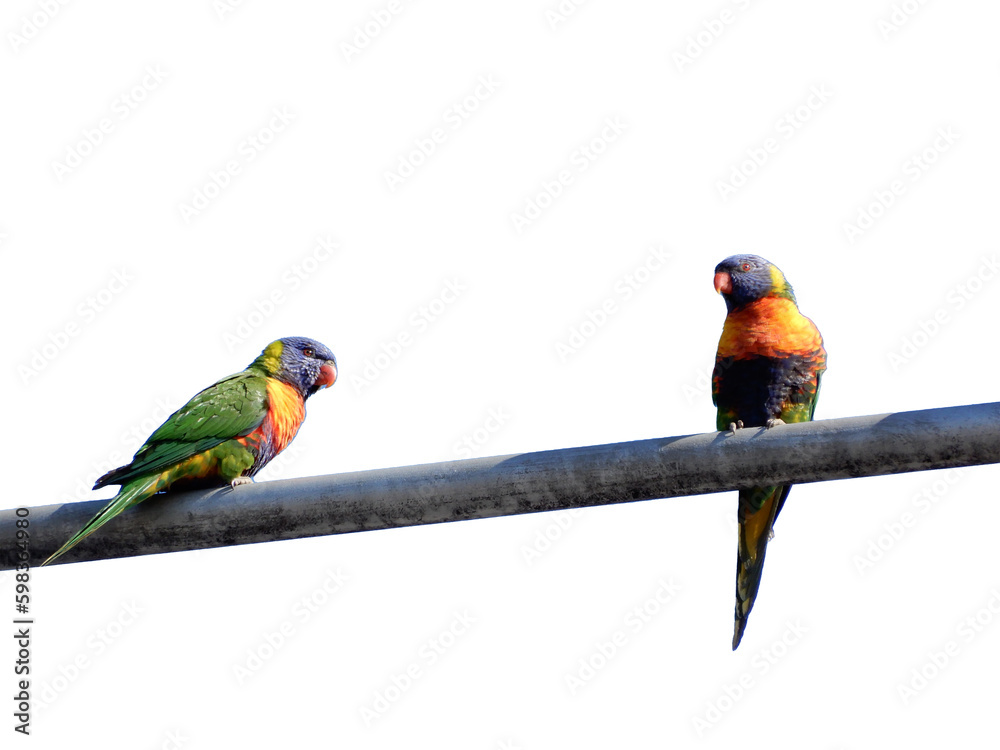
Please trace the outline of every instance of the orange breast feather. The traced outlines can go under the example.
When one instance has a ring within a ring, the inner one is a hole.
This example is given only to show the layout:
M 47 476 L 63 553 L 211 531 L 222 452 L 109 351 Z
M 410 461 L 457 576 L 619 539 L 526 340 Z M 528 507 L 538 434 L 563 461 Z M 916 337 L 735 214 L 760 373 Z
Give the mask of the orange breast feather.
M 794 302 L 786 298 L 766 297 L 751 303 L 727 316 L 719 343 L 718 356 L 738 359 L 757 356 L 780 357 L 797 354 L 806 355 L 815 352 L 822 347 L 822 339 L 818 330 L 809 318 L 800 314 Z
M 305 413 L 304 402 L 298 391 L 288 384 L 269 378 L 266 385 L 269 404 L 268 414 L 261 426 L 262 430 L 270 433 L 272 445 L 276 453 L 280 452 L 292 441 L 304 419 Z

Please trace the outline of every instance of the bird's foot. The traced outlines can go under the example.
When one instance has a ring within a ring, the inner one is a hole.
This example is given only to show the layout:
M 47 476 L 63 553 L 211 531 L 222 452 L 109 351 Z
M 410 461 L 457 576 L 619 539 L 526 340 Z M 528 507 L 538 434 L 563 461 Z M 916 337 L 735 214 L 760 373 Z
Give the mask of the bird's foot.
M 784 425 L 786 424 L 782 419 L 778 418 L 773 418 L 767 420 L 765 427 L 768 429 L 778 425 Z
M 251 477 L 243 476 L 238 476 L 233 479 L 230 486 L 234 489 L 238 486 L 253 483 L 253 479 Z
M 734 436 L 737 429 L 743 429 L 744 425 L 742 420 L 738 420 L 735 422 L 731 422 L 726 433 L 724 433 L 728 436 Z

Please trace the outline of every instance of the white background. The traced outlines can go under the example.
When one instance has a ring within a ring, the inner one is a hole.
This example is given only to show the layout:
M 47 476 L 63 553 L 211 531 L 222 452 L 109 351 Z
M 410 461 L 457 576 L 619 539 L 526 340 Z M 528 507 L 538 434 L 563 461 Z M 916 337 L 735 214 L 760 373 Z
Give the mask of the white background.
M 341 381 L 309 402 L 309 417 L 289 453 L 260 480 L 459 459 L 463 437 L 486 455 L 706 432 L 715 422 L 707 380 L 725 311 L 711 284 L 714 264 L 734 252 L 757 252 L 781 266 L 825 338 L 830 360 L 816 416 L 827 418 L 996 401 L 996 215 L 1000 120 L 995 3 L 790 2 L 585 3 L 560 20 L 545 3 L 386 2 L 222 4 L 16 1 L 3 8 L 1 185 L 5 508 L 112 496 L 88 491 L 96 475 L 126 460 L 165 415 L 207 384 L 244 367 L 273 338 L 305 334 L 327 343 L 339 357 Z M 798 486 L 777 525 L 759 597 L 740 650 L 731 653 L 735 493 L 34 570 L 33 744 L 51 749 L 88 736 L 109 747 L 423 747 L 468 748 L 731 747 L 749 737 L 827 748 L 959 744 L 994 730 L 1000 572 L 996 564 L 997 467 Z M 609 299 L 615 311 L 569 354 L 558 349 Z M 13 614 L 13 576 L 2 575 L 0 611 Z M 927 660 L 953 640 L 955 654 L 937 674 Z M 240 170 L 218 191 L 211 180 L 232 159 Z M 620 647 L 603 664 L 597 647 L 619 632 Z M 532 200 L 545 206 L 525 227 L 514 224 Z M 438 128 L 438 143 L 425 159 L 415 149 Z M 186 211 L 200 189 L 212 197 L 195 216 Z M 906 697 L 916 668 L 932 678 Z M 402 159 L 421 163 L 391 186 Z M 2 666 L 4 696 L 15 689 L 11 666 Z M 402 333 L 409 346 L 376 359 Z M 546 197 L 562 169 L 573 181 Z M 652 247 L 670 254 L 665 265 L 649 261 Z M 306 618 L 302 598 L 323 602 Z M 448 644 L 432 664 L 430 642 Z M 2 732 L 14 727 L 8 699 Z

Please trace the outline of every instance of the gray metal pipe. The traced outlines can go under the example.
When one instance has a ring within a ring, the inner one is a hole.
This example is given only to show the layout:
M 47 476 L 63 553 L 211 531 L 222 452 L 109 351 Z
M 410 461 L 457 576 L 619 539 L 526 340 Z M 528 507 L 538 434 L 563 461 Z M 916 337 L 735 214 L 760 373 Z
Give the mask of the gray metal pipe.
M 992 403 L 761 428 L 744 428 L 731 437 L 719 432 L 312 477 L 157 496 L 128 511 L 61 557 L 56 564 L 271 541 L 726 491 L 757 485 L 811 482 L 995 463 L 1000 462 L 1000 403 Z M 29 559 L 31 566 L 40 563 L 107 503 L 101 500 L 29 508 Z M 0 571 L 16 565 L 15 510 L 0 511 Z

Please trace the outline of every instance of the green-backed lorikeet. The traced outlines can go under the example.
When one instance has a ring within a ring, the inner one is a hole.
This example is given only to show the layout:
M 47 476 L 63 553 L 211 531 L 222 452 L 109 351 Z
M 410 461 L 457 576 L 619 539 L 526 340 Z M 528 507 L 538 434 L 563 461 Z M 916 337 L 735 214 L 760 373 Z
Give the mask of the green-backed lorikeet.
M 225 378 L 202 391 L 174 413 L 144 442 L 129 465 L 114 469 L 98 479 L 93 489 L 120 484 L 119 493 L 90 521 L 42 564 L 48 564 L 125 510 L 168 488 L 202 486 L 229 483 L 234 487 L 252 481 L 253 476 L 292 441 L 305 417 L 305 401 L 314 393 L 333 384 L 338 376 L 335 355 L 320 342 L 301 337 L 289 337 L 272 342 L 245 370 Z
M 713 401 L 718 408 L 716 429 L 733 431 L 738 427 L 771 427 L 776 424 L 812 421 L 819 391 L 821 375 L 826 368 L 826 354 L 820 333 L 812 321 L 799 312 L 792 287 L 778 268 L 757 255 L 734 255 L 717 264 L 713 285 L 723 296 L 728 310 L 717 352 L 713 378 Z M 766 549 L 775 522 L 792 486 L 756 487 L 739 491 L 735 622 L 733 650 L 739 645 L 760 584 Z

